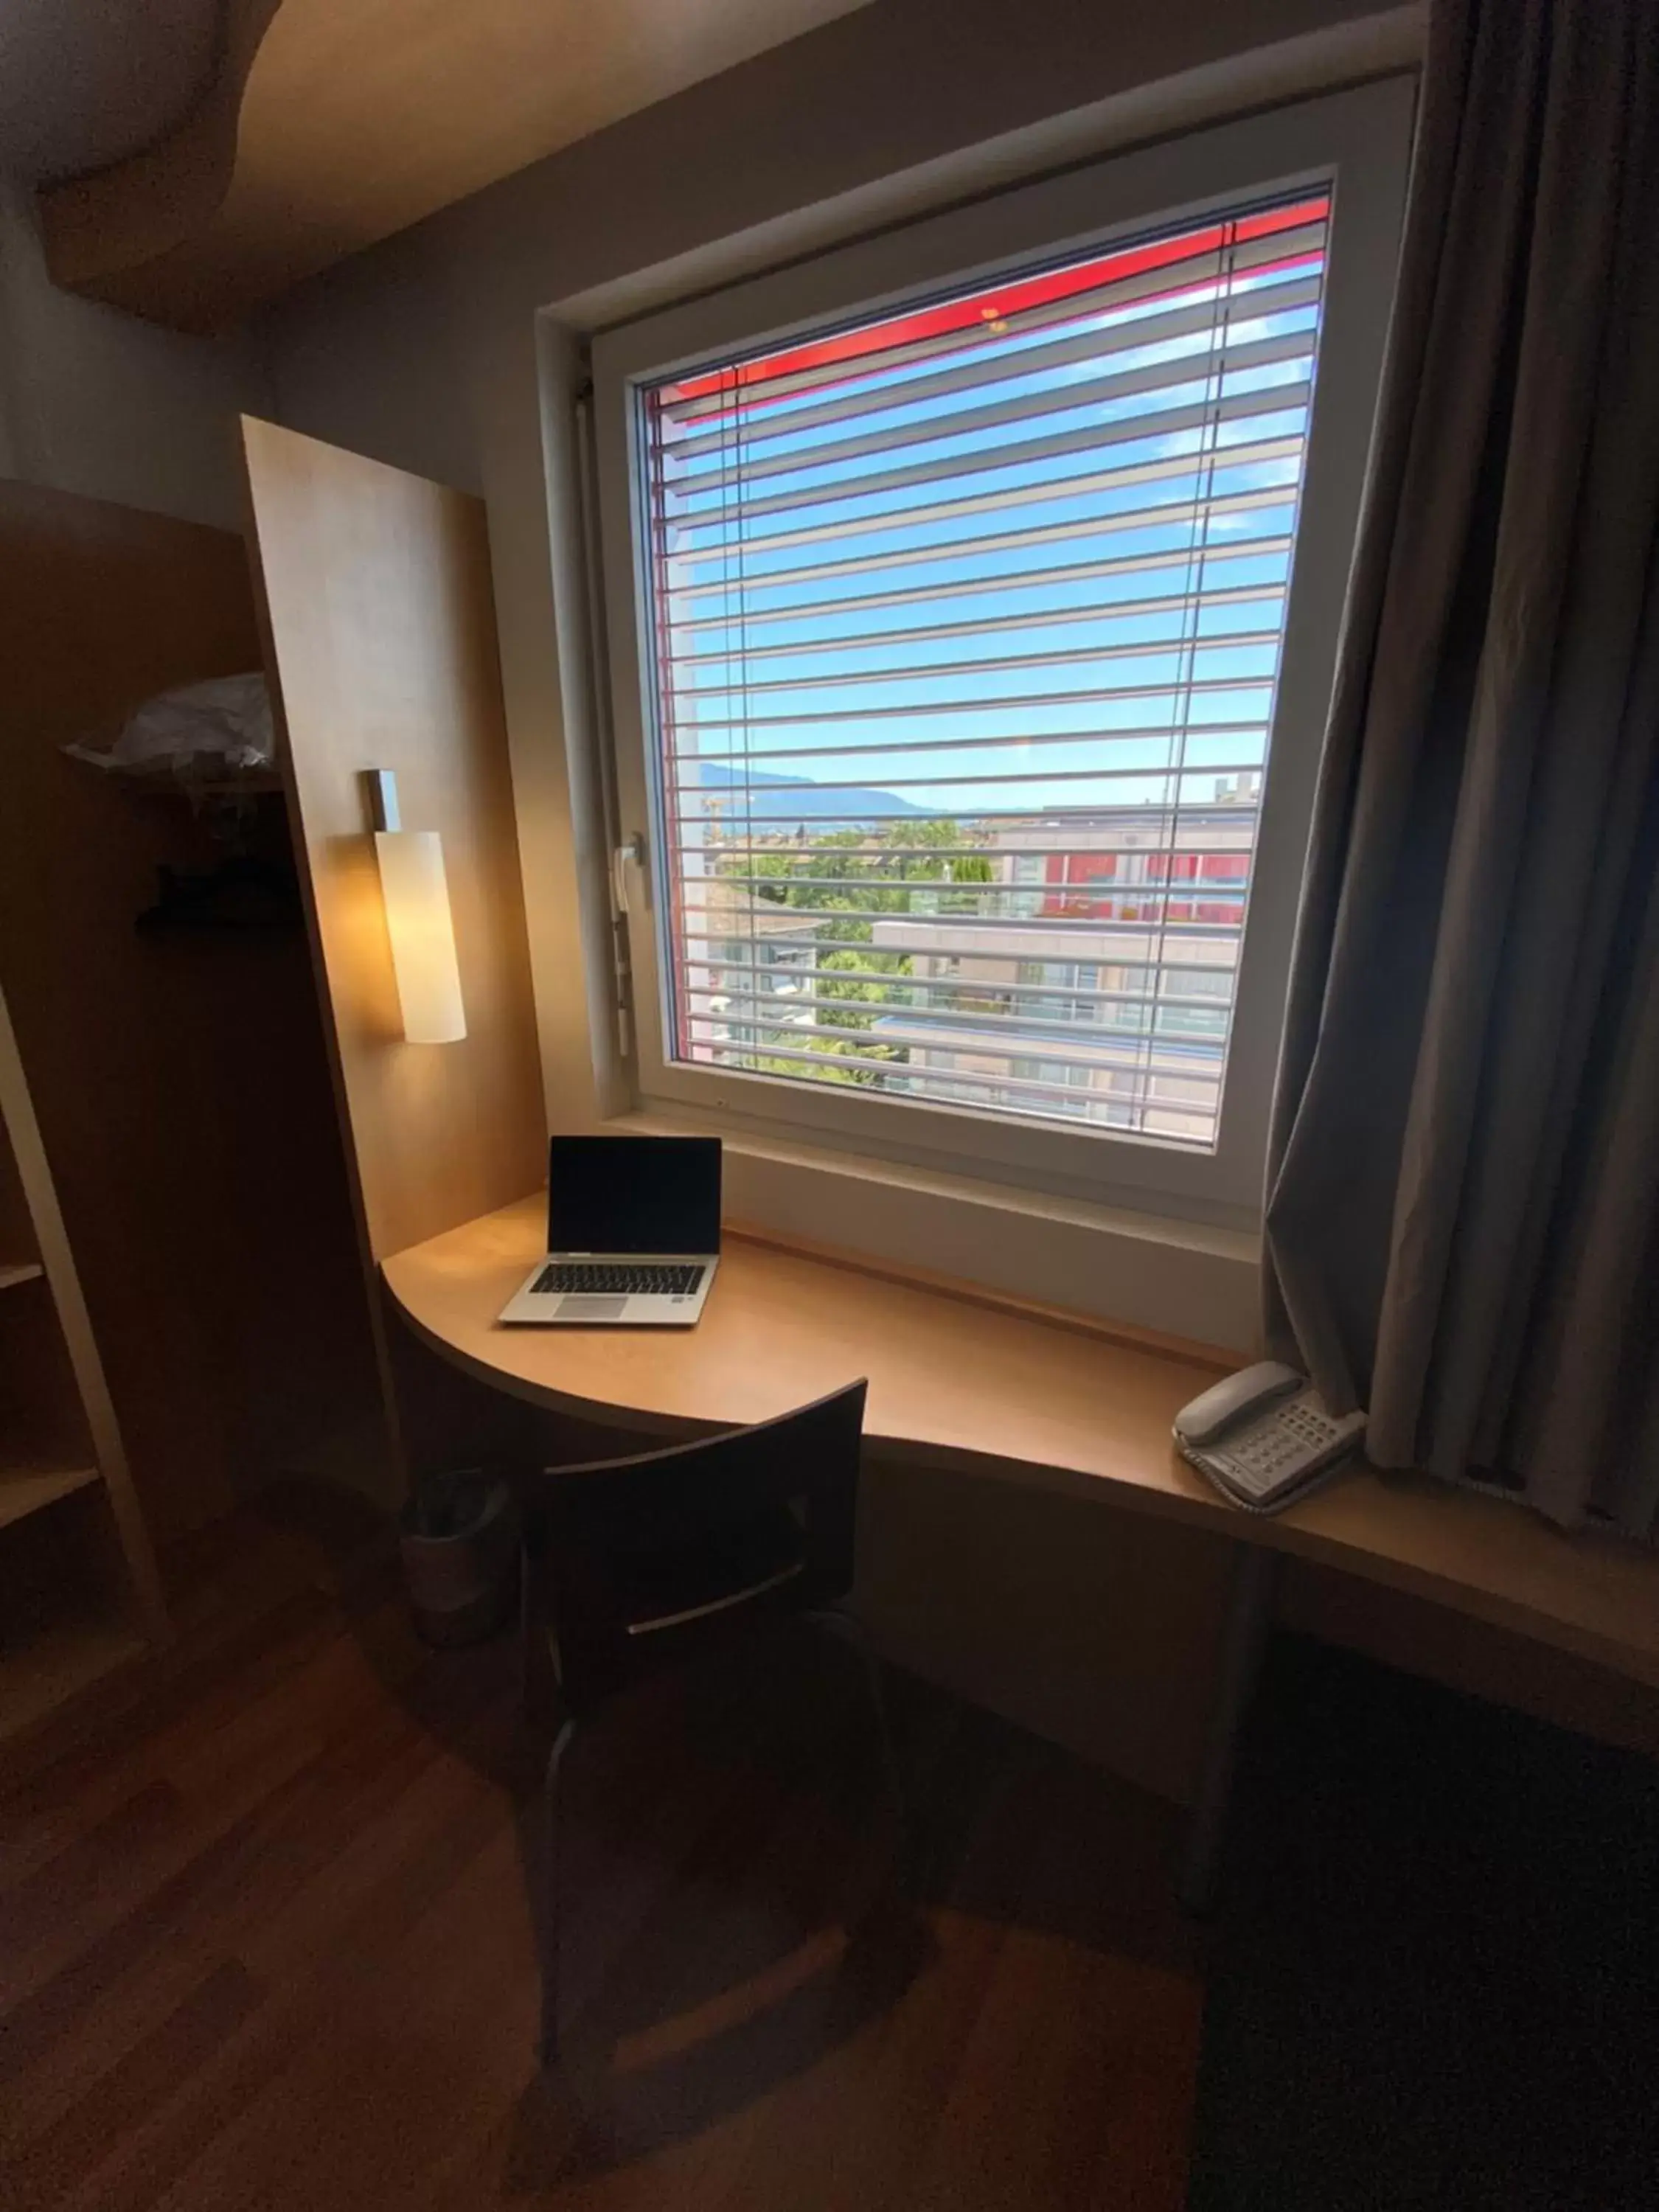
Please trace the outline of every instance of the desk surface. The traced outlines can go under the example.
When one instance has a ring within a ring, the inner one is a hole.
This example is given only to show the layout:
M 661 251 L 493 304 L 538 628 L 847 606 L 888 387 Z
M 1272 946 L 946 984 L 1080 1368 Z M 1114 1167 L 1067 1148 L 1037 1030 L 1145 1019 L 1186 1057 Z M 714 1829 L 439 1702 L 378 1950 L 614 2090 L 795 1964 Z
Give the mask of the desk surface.
M 1218 1500 L 1172 1451 L 1169 1428 L 1177 1409 L 1215 1378 L 1215 1365 L 1179 1352 L 1113 1340 L 1085 1318 L 1042 1316 L 737 1237 L 729 1237 L 702 1322 L 692 1331 L 503 1328 L 493 1318 L 544 1248 L 544 1198 L 538 1194 L 386 1259 L 382 1270 L 393 1298 L 421 1339 L 462 1370 L 527 1400 L 632 1428 L 676 1435 L 752 1422 L 813 1400 L 862 1375 L 871 1382 L 866 1433 L 881 1450 L 1172 1517 L 1234 1539 L 1303 1555 L 1454 1607 L 1659 1685 L 1659 1555 L 1592 1537 L 1569 1538 L 1517 1508 L 1412 1478 L 1347 1472 L 1316 1497 L 1270 1521 L 1243 1514 Z

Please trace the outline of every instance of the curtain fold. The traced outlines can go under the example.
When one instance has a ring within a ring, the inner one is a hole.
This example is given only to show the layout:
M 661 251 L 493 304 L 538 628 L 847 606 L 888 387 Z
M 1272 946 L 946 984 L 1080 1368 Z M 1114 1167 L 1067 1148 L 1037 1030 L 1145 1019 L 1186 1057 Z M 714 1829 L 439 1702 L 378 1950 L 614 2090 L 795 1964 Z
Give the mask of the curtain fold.
M 1659 25 L 1650 0 L 1434 0 L 1395 328 L 1315 815 L 1268 1164 L 1265 1319 L 1273 1348 L 1305 1367 L 1334 1407 L 1368 1407 L 1367 1451 L 1376 1464 L 1507 1482 L 1565 1524 L 1601 1515 L 1635 1534 L 1653 1533 L 1659 1488 Z

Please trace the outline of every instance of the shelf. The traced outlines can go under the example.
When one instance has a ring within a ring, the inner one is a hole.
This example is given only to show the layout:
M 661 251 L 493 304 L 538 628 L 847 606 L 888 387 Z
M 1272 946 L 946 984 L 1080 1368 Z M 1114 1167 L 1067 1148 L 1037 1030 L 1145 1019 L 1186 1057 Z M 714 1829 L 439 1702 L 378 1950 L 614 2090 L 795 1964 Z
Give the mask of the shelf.
M 57 1622 L 32 1634 L 25 1643 L 9 1649 L 0 1646 L 0 1739 L 14 1735 L 118 1667 L 143 1654 L 145 1641 L 130 1626 L 117 1620 L 82 1619 Z
M 59 1468 L 0 1466 L 0 1528 L 19 1522 L 76 1492 L 95 1484 L 100 1480 L 97 1467 Z
M 42 1278 L 44 1268 L 37 1262 L 10 1262 L 0 1261 L 0 1291 Z
M 13 1736 L 146 1649 L 123 1583 L 116 1534 L 105 1505 L 105 1488 L 96 1467 L 52 1462 L 46 1457 L 0 1466 L 0 1739 Z

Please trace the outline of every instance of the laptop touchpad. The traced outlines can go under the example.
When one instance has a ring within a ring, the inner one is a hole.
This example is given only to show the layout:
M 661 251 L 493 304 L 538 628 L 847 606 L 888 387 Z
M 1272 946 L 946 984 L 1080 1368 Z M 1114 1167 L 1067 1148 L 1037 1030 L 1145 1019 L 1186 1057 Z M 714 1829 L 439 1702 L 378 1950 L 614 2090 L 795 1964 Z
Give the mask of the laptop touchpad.
M 619 1319 L 629 1302 L 627 1296 L 571 1293 L 561 1297 L 556 1316 L 559 1321 L 604 1322 Z

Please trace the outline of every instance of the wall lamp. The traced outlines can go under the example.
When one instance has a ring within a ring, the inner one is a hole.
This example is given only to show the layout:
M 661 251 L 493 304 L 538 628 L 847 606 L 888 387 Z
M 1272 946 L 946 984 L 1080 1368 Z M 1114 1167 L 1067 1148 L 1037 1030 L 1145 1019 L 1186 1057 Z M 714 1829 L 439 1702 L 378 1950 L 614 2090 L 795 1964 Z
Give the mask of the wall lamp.
M 376 851 L 387 929 L 405 1039 L 416 1044 L 463 1040 L 467 1033 L 441 836 L 434 830 L 405 830 L 402 826 L 394 772 L 372 769 L 368 775 Z

